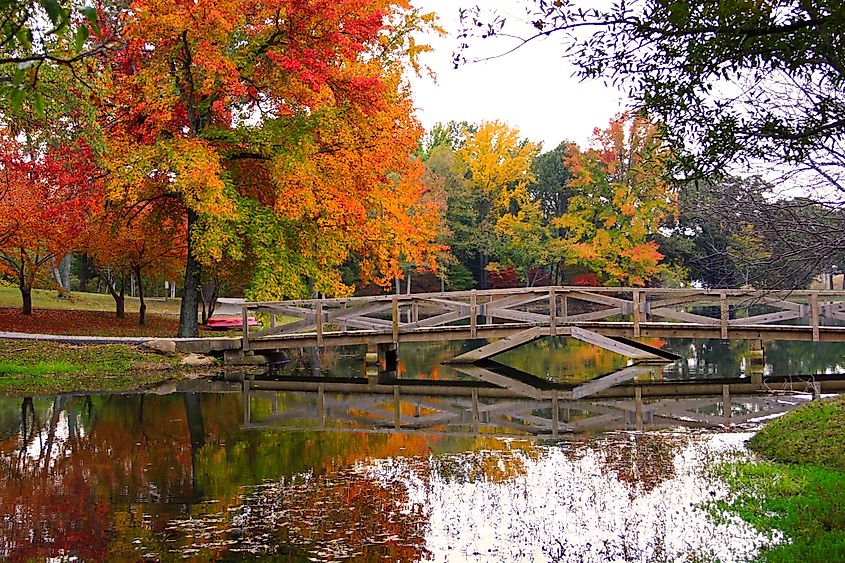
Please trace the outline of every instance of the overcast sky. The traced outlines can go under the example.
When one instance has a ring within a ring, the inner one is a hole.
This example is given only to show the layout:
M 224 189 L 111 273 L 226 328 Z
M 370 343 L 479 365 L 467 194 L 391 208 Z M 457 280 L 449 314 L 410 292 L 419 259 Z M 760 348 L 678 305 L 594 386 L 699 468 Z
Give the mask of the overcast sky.
M 451 56 L 458 42 L 454 35 L 458 25 L 458 9 L 460 5 L 470 5 L 474 0 L 415 0 L 413 5 L 438 14 L 450 36 L 443 38 L 429 37 L 428 41 L 436 50 L 426 56 L 425 61 L 437 74 L 437 84 L 427 78 L 412 78 L 417 116 L 428 130 L 435 122 L 446 122 L 450 120 L 475 122 L 498 119 L 518 128 L 523 136 L 533 141 L 543 141 L 543 150 L 551 150 L 562 140 L 572 140 L 585 147 L 595 126 L 605 127 L 610 119 L 623 108 L 624 99 L 616 90 L 606 87 L 600 82 L 580 82 L 572 76 L 572 67 L 562 60 L 559 40 L 554 37 L 528 45 L 504 57 L 480 63 L 472 63 L 453 70 Z M 487 0 L 482 4 L 492 7 L 496 6 L 512 20 L 519 17 L 522 3 L 514 0 Z M 492 54 L 505 50 L 508 44 L 503 40 L 475 41 L 479 48 L 471 50 L 473 55 Z

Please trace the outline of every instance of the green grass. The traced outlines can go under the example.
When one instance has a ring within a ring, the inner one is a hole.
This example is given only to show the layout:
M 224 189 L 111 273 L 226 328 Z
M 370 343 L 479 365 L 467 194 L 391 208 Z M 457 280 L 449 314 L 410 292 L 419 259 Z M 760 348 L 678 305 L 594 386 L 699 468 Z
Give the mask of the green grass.
M 111 391 L 132 389 L 171 380 L 179 376 L 179 372 L 172 370 L 150 371 L 133 366 L 156 364 L 167 364 L 174 369 L 179 360 L 141 351 L 133 347 L 122 345 L 75 346 L 45 342 L 12 340 L 0 340 L 0 394 L 10 396 L 79 391 Z
M 81 372 L 85 370 L 83 366 L 62 361 L 45 362 L 41 361 L 34 364 L 25 365 L 18 362 L 4 361 L 0 361 L 0 376 L 9 375 L 38 375 L 68 373 Z
M 769 423 L 749 442 L 749 447 L 762 457 L 764 461 L 724 464 L 717 469 L 735 494 L 730 502 L 718 504 L 720 509 L 737 514 L 764 533 L 781 530 L 789 541 L 760 553 L 759 560 L 777 562 L 808 561 L 830 562 L 845 561 L 845 396 L 807 404 Z
M 845 471 L 845 395 L 825 400 L 811 402 L 768 424 L 756 434 L 749 443 L 749 447 L 767 459 L 785 463 L 813 464 L 834 469 Z
M 108 294 L 72 292 L 70 298 L 59 298 L 56 290 L 34 289 L 32 293 L 34 309 L 88 310 L 97 311 L 113 311 L 115 307 L 114 299 Z M 149 313 L 157 313 L 178 314 L 180 305 L 180 299 L 146 298 L 146 302 Z M 0 307 L 22 307 L 22 302 L 20 292 L 16 286 L 0 286 Z M 126 296 L 126 311 L 137 311 L 139 304 L 139 299 Z
M 845 561 L 845 472 L 809 465 L 789 465 L 766 462 L 730 464 L 721 468 L 722 476 L 736 494 L 730 504 L 720 503 L 719 508 L 738 515 L 764 533 L 770 533 L 776 530 L 782 531 L 789 541 L 763 551 L 759 557 L 759 561 L 774 562 L 813 561 L 824 562 Z

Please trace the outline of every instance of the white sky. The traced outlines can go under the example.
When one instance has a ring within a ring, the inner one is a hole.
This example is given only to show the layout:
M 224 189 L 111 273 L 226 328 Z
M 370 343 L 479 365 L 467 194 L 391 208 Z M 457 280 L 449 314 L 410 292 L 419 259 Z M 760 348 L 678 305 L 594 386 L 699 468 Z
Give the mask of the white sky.
M 502 58 L 453 68 L 451 57 L 458 43 L 455 33 L 458 28 L 458 7 L 483 3 L 485 7 L 496 8 L 511 21 L 520 17 L 524 3 L 511 0 L 459 0 L 415 0 L 414 5 L 425 11 L 435 11 L 440 17 L 440 24 L 450 33 L 446 38 L 431 37 L 425 38 L 436 50 L 426 55 L 424 61 L 437 73 L 437 84 L 427 78 L 411 78 L 418 118 L 428 131 L 435 122 L 460 121 L 477 122 L 497 119 L 519 129 L 524 137 L 536 142 L 542 141 L 544 151 L 552 150 L 561 141 L 570 140 L 586 147 L 595 127 L 606 127 L 610 119 L 624 108 L 624 98 L 619 92 L 598 82 L 581 82 L 572 76 L 572 67 L 562 60 L 560 40 L 553 37 L 528 45 Z M 490 40 L 474 40 L 470 54 L 474 56 L 489 55 L 504 51 L 510 44 L 502 38 Z

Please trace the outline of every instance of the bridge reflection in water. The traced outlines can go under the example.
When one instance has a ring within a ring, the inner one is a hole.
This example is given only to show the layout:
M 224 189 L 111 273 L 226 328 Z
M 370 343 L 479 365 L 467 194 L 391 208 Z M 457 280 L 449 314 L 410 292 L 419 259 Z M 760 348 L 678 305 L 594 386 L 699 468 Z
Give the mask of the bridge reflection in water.
M 638 383 L 632 380 L 662 369 L 667 363 L 637 363 L 574 387 L 556 383 L 489 361 L 483 365 L 460 366 L 460 370 L 474 380 L 447 381 L 399 379 L 395 372 L 381 372 L 369 378 L 309 377 L 284 376 L 274 380 L 244 381 L 243 428 L 274 428 L 366 432 L 393 432 L 456 435 L 476 435 L 547 438 L 563 438 L 581 433 L 617 430 L 647 430 L 676 427 L 721 428 L 752 423 L 780 414 L 820 396 L 822 390 L 834 390 L 845 386 L 841 376 L 802 382 L 783 377 L 770 377 L 754 383 L 742 378 L 701 381 L 665 381 Z

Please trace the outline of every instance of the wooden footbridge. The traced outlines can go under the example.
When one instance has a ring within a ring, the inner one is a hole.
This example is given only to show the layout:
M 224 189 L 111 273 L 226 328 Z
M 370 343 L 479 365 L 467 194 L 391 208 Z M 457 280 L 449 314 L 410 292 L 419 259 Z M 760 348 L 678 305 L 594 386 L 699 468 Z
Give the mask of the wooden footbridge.
M 630 340 L 641 337 L 766 340 L 845 341 L 845 291 L 788 291 L 732 289 L 693 289 L 558 286 L 494 290 L 246 303 L 242 307 L 243 333 L 238 354 L 265 354 L 289 348 L 353 345 L 398 345 L 404 342 L 485 339 L 493 341 L 452 361 L 472 363 L 546 336 L 567 336 L 583 340 L 639 360 L 666 359 L 659 351 Z M 250 330 L 248 320 L 255 314 L 265 325 L 261 330 Z

